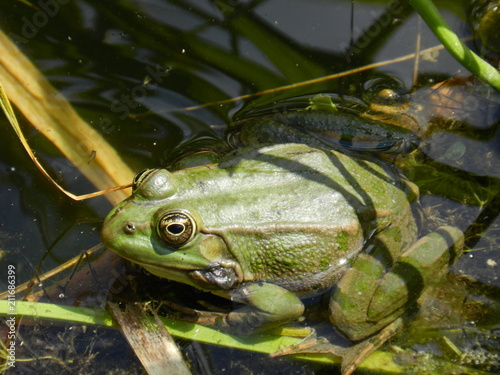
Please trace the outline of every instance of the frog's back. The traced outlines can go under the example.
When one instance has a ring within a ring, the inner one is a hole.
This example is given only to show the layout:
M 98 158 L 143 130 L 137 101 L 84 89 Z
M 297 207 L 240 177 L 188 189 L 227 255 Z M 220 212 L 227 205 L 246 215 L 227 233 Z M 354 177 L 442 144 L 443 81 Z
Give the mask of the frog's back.
M 233 255 L 243 266 L 247 281 L 264 280 L 273 280 L 299 292 L 323 287 L 336 281 L 363 247 L 367 238 L 380 226 L 389 225 L 395 212 L 406 215 L 407 194 L 397 172 L 386 164 L 375 159 L 355 158 L 339 152 L 314 148 L 301 144 L 283 144 L 242 150 L 216 165 L 176 172 L 176 176 L 181 180 L 185 179 L 183 192 L 189 205 L 195 207 L 203 221 L 203 231 L 219 235 L 224 239 Z

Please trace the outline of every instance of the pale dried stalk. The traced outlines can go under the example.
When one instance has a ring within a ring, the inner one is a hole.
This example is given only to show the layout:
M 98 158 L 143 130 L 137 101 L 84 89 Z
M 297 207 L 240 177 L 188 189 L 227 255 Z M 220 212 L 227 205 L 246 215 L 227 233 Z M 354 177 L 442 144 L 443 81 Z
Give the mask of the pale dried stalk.
M 98 132 L 87 124 L 74 110 L 68 101 L 53 87 L 19 49 L 12 42 L 4 33 L 0 31 L 0 81 L 10 99 L 32 125 L 56 146 L 62 153 L 97 189 L 102 190 L 131 182 L 134 174 L 117 153 Z M 106 195 L 113 205 L 124 199 L 127 195 L 123 190 Z

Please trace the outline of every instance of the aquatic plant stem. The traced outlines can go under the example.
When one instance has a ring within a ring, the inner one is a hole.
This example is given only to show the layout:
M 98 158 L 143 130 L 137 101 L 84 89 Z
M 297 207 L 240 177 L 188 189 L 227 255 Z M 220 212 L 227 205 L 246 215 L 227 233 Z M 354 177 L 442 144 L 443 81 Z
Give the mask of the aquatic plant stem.
M 431 0 L 410 0 L 410 4 L 414 7 L 426 23 L 450 54 L 467 69 L 479 78 L 493 87 L 500 92 L 500 73 L 498 70 L 482 59 L 467 47 L 462 42 L 449 26 L 441 15 L 436 7 Z

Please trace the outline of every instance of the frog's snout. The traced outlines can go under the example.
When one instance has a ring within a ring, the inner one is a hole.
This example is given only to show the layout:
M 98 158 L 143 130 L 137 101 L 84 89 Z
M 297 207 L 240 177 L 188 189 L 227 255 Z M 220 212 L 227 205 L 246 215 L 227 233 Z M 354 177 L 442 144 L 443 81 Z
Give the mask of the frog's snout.
M 101 240 L 107 248 L 113 248 L 112 243 L 118 238 L 123 235 L 132 235 L 137 231 L 137 227 L 136 223 L 132 220 L 128 220 L 120 215 L 123 208 L 119 207 L 114 210 L 108 214 L 104 221 L 101 231 Z

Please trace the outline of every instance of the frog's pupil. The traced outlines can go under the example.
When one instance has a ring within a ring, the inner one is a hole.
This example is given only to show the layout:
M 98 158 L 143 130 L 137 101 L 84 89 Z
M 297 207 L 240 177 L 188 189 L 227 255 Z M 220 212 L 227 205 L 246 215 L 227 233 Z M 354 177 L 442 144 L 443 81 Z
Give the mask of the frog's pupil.
M 172 224 L 168 226 L 168 231 L 173 234 L 176 235 L 177 235 L 181 234 L 184 230 L 185 229 L 184 225 L 180 224 Z
M 196 223 L 189 213 L 175 210 L 171 210 L 163 214 L 158 223 L 158 232 L 161 238 L 169 244 L 178 246 L 186 243 L 190 241 L 196 232 Z

